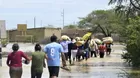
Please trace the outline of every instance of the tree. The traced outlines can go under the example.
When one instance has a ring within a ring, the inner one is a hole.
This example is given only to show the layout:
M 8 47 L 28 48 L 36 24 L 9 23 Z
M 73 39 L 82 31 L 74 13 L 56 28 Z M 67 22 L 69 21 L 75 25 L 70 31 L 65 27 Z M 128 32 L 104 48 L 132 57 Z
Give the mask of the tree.
M 121 27 L 126 30 L 124 31 L 123 31 L 126 38 L 126 45 L 127 45 L 126 47 L 127 53 L 123 54 L 123 56 L 126 60 L 126 62 L 127 62 L 133 66 L 135 67 L 139 67 L 140 65 L 140 46 L 139 48 L 140 42 L 140 33 L 139 35 L 140 31 L 140 0 L 110 0 L 109 4 L 113 4 L 117 3 L 116 8 L 116 13 L 120 15 L 122 16 L 120 17 L 124 17 L 123 18 L 128 20 L 128 22 L 126 22 L 123 24 L 121 24 L 125 26 Z
M 130 19 L 129 18 L 130 22 L 126 29 L 127 31 L 126 30 L 127 35 L 126 33 L 127 39 L 126 45 L 127 44 L 126 48 L 127 46 L 126 50 L 128 51 L 127 55 L 130 57 L 126 58 L 127 62 L 131 63 L 134 67 L 139 67 L 140 65 L 140 56 L 139 58 L 140 54 L 140 49 L 139 44 L 140 46 L 140 39 L 139 41 L 140 37 L 140 33 L 139 35 L 140 31 L 140 17 L 138 17 L 134 19 Z
M 88 27 L 93 29 L 93 33 L 97 32 L 101 32 L 105 35 L 104 36 L 108 37 L 106 36 L 111 36 L 111 33 L 117 33 L 118 31 L 118 27 L 120 26 L 118 22 L 119 22 L 120 18 L 115 15 L 115 11 L 113 10 L 98 10 L 94 11 L 87 15 L 87 17 L 83 18 L 82 17 L 80 21 L 79 22 L 79 27 L 83 27 L 87 28 Z
M 115 7 L 116 11 L 117 14 L 125 16 L 128 21 L 128 17 L 129 19 L 131 16 L 131 18 L 136 16 L 139 15 L 140 15 L 140 0 L 110 0 L 109 5 L 113 5 L 116 4 L 116 9 Z
M 64 26 L 64 30 L 66 27 L 66 29 L 70 29 L 77 28 L 77 25 L 75 25 L 69 24 L 71 25 Z

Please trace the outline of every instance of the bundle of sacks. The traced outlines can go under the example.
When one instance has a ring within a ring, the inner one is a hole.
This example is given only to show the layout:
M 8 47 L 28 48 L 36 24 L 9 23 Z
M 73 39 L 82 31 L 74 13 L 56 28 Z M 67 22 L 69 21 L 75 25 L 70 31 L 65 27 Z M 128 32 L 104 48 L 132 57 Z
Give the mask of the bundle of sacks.
M 98 45 L 102 44 L 102 41 L 100 39 L 96 38 L 93 39 L 97 44 Z
M 82 39 L 82 41 L 77 41 L 76 44 L 77 46 L 81 46 L 85 43 Z
M 70 40 L 70 38 L 66 35 L 62 35 L 61 38 L 61 40 Z
M 104 37 L 103 40 L 104 43 L 113 43 L 113 38 L 111 37 Z
M 80 37 L 76 37 L 75 40 L 78 41 L 82 41 L 82 38 Z

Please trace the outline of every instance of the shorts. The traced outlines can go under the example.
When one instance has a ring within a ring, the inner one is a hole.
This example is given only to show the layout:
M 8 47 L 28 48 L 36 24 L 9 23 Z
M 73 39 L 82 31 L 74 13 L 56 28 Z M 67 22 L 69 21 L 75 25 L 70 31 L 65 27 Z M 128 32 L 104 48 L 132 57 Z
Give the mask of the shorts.
M 10 78 L 21 78 L 22 74 L 22 67 L 10 67 L 10 72 L 9 70 Z
M 48 66 L 49 74 L 50 72 L 50 77 L 53 76 L 57 76 L 58 78 L 59 72 L 60 67 L 58 66 Z

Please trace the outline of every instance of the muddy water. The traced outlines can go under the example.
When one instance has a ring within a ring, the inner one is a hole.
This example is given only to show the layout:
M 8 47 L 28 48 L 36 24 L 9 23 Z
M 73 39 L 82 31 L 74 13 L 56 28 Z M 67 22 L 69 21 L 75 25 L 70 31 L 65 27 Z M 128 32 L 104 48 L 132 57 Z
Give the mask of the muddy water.
M 94 58 L 87 59 L 89 60 L 87 61 L 76 62 L 76 64 L 72 66 L 68 66 L 71 68 L 71 71 L 67 71 L 62 69 L 60 69 L 59 78 L 140 78 L 139 74 L 139 70 L 137 69 L 133 69 L 126 64 L 122 58 L 121 60 L 121 56 L 124 46 L 120 45 L 113 45 L 112 50 L 113 51 L 111 55 L 107 56 L 106 57 L 106 54 L 104 58 L 99 58 L 99 56 L 96 58 L 92 57 Z M 8 68 L 5 63 L 6 62 L 6 58 L 4 58 L 3 61 L 3 67 L 0 67 L 0 78 L 9 78 L 8 69 Z M 30 78 L 30 65 L 23 65 L 23 73 L 22 78 Z M 49 69 L 45 68 L 43 73 L 42 78 L 49 78 L 48 70 Z M 33 49 L 33 47 L 31 44 L 29 50 L 32 49 Z M 23 48 L 24 47 L 27 46 L 22 44 Z
M 83 61 L 78 63 L 77 62 L 75 66 L 71 66 L 71 72 L 65 72 L 63 75 L 61 72 L 61 77 L 64 78 L 140 78 L 140 76 L 138 76 L 138 74 L 139 70 L 137 70 L 137 75 L 136 73 L 130 74 L 130 72 L 135 72 L 136 70 L 133 69 L 126 64 L 122 58 L 121 60 L 121 56 L 124 46 L 120 45 L 115 45 L 112 47 L 113 51 L 112 54 L 108 56 L 105 56 L 105 58 L 102 58 L 102 59 L 98 57 L 96 58 L 91 58 L 86 62 L 87 61 Z

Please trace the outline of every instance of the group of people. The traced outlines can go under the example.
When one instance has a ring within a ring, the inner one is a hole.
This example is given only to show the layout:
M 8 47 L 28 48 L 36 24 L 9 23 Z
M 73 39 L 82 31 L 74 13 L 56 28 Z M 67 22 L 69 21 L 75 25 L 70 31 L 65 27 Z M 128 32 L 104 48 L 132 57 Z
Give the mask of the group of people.
M 67 61 L 71 64 L 69 65 L 75 64 L 75 61 L 79 61 L 84 59 L 86 60 L 91 57 L 93 57 L 93 53 L 96 58 L 99 53 L 101 59 L 102 58 L 104 57 L 104 54 L 106 51 L 108 56 L 111 52 L 111 42 L 110 44 L 106 44 L 102 43 L 103 44 L 98 44 L 95 42 L 94 42 L 91 44 L 92 41 L 91 38 L 88 39 L 84 41 L 84 44 L 80 45 L 81 46 L 77 45 L 77 40 L 73 38 L 69 39 L 71 40 L 63 39 L 59 42 L 57 41 L 57 37 L 54 35 L 53 34 L 50 38 L 51 43 L 46 44 L 43 48 L 39 45 L 41 44 L 36 44 L 34 48 L 35 49 L 35 53 L 34 51 L 31 56 L 26 55 L 24 52 L 20 51 L 19 50 L 19 45 L 17 44 L 13 44 L 12 48 L 13 52 L 11 52 L 8 56 L 7 60 L 7 64 L 9 67 L 9 72 L 10 78 L 21 78 L 22 74 L 22 57 L 26 59 L 25 60 L 24 63 L 27 64 L 31 62 L 31 78 L 41 78 L 42 76 L 43 71 L 43 67 L 46 67 L 45 60 L 45 59 L 47 60 L 47 64 L 49 73 L 49 78 L 57 78 L 59 76 L 59 72 L 61 64 L 61 59 L 59 58 L 62 58 L 62 67 L 67 68 L 67 64 L 66 61 Z
M 26 55 L 24 52 L 20 51 L 19 50 L 19 45 L 17 44 L 13 44 L 12 48 L 13 52 L 11 52 L 8 56 L 7 60 L 7 64 L 9 67 L 9 72 L 10 78 L 21 78 L 22 76 L 22 58 L 26 58 L 25 59 L 24 63 L 27 64 L 31 61 L 32 62 L 31 65 L 31 78 L 41 78 L 43 71 L 43 67 L 46 67 L 45 60 L 45 59 L 47 60 L 47 64 L 49 73 L 49 78 L 57 78 L 59 74 L 59 70 L 61 65 L 60 62 L 60 58 L 61 56 L 63 61 L 61 66 L 66 67 L 66 63 L 63 47 L 58 43 L 57 42 L 57 37 L 54 35 L 50 37 L 51 43 L 48 44 L 44 46 L 43 50 L 43 52 L 41 47 L 40 44 L 36 44 L 34 50 L 35 48 L 35 52 L 33 52 L 31 56 Z
M 68 39 L 63 39 L 60 41 L 60 45 L 61 44 L 63 48 L 65 53 L 64 52 L 67 61 L 69 61 L 70 65 L 73 65 L 75 61 L 80 61 L 85 59 L 86 60 L 94 55 L 94 57 L 97 57 L 99 54 L 100 58 L 103 58 L 106 52 L 106 55 L 110 55 L 111 51 L 111 47 L 112 43 L 103 43 L 105 42 L 100 43 L 100 44 L 93 40 L 89 37 L 87 40 L 84 40 L 84 43 L 80 45 L 77 45 L 78 40 L 74 38 Z

